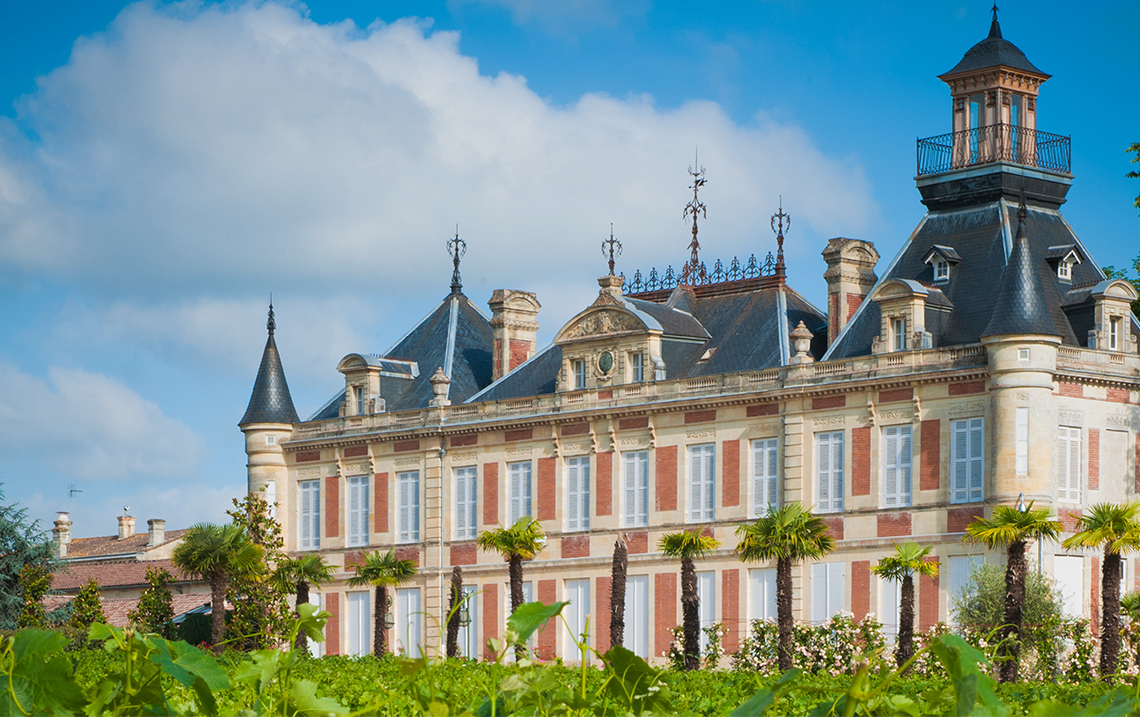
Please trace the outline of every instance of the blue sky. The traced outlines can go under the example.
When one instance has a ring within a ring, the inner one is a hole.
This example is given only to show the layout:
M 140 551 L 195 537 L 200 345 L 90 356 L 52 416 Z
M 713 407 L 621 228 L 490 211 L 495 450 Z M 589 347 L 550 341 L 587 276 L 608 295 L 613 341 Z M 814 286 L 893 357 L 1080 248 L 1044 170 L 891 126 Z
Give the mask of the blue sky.
M 124 504 L 139 518 L 164 517 L 174 526 L 217 519 L 244 484 L 243 440 L 235 425 L 244 410 L 264 341 L 265 304 L 271 291 L 278 309 L 278 339 L 298 411 L 307 416 L 338 388 L 337 360 L 349 351 L 384 351 L 447 292 L 451 268 L 442 244 L 457 223 L 470 248 L 464 262 L 465 291 L 482 305 L 495 287 L 537 291 L 545 340 L 592 297 L 603 268 L 597 245 L 612 223 L 625 246 L 621 269 L 682 264 L 688 239 L 682 213 L 695 145 L 708 174 L 701 238 L 706 258 L 761 255 L 774 248 L 767 221 L 781 195 L 794 223 L 788 238 L 789 280 L 801 293 L 823 304 L 821 249 L 831 235 L 870 239 L 889 259 L 923 215 L 914 184 L 914 140 L 950 131 L 950 95 L 937 78 L 989 31 L 987 3 L 764 2 L 704 4 L 639 0 L 249 3 L 0 3 L 0 394 L 0 477 L 6 493 L 48 523 L 56 510 L 71 509 L 78 535 L 108 534 Z M 1053 78 L 1041 89 L 1039 129 L 1072 136 L 1074 185 L 1063 213 L 1101 264 L 1127 265 L 1140 247 L 1126 147 L 1140 138 L 1134 39 L 1140 8 L 1134 1 L 1093 4 L 1019 1 L 1000 4 L 1003 33 Z

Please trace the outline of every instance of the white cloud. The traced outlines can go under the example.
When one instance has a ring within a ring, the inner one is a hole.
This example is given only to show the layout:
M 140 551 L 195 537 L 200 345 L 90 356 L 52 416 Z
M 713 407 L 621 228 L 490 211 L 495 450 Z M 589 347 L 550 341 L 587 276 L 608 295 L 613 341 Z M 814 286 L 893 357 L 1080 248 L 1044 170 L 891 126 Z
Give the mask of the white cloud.
M 613 27 L 623 18 L 643 18 L 652 6 L 650 0 L 451 0 L 450 4 L 457 6 L 479 2 L 488 5 L 502 7 L 510 11 L 516 23 L 523 25 L 537 24 L 553 35 L 571 36 L 581 31 L 601 27 Z
M 779 193 L 802 231 L 852 234 L 867 226 L 875 209 L 860 167 L 846 159 L 826 156 L 798 126 L 764 121 L 738 126 L 713 102 L 693 102 L 674 109 L 657 108 L 649 97 L 617 98 L 592 94 L 565 108 L 544 101 L 518 75 L 481 76 L 475 59 L 460 54 L 457 35 L 405 21 L 360 30 L 350 23 L 318 25 L 290 6 L 256 3 L 240 5 L 132 5 L 101 35 L 79 41 L 68 64 L 47 75 L 0 134 L 0 266 L 125 296 L 246 295 L 249 289 L 284 285 L 318 295 L 346 290 L 382 297 L 435 294 L 447 289 L 443 242 L 457 220 L 471 247 L 463 264 L 466 283 L 479 289 L 534 284 L 530 276 L 593 277 L 602 267 L 597 244 L 613 221 L 627 248 L 622 267 L 683 261 L 687 234 L 680 210 L 687 198 L 685 169 L 697 144 L 709 172 L 709 218 L 701 233 L 708 257 L 768 250 L 767 220 Z
M 77 480 L 144 480 L 192 474 L 206 454 L 202 438 L 182 422 L 164 415 L 159 407 L 112 378 L 76 369 L 51 368 L 47 380 L 24 373 L 12 365 L 0 365 L 0 454 L 6 468 L 32 466 L 37 474 L 48 471 Z

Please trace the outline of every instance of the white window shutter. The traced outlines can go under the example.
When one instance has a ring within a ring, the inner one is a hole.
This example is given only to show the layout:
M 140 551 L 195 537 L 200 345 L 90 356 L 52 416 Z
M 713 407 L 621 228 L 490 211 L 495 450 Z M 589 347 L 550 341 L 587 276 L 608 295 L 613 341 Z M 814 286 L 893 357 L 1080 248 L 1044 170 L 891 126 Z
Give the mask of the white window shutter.
M 968 449 L 969 443 L 969 426 L 967 421 L 953 421 L 952 428 L 952 474 L 950 499 L 952 503 L 962 503 L 968 501 L 969 487 L 970 454 Z
M 827 618 L 841 611 L 845 608 L 844 592 L 846 587 L 845 574 L 845 563 L 841 562 L 827 563 L 828 575 L 828 603 Z
M 913 453 L 912 430 L 911 426 L 900 427 L 900 454 L 898 463 L 899 469 L 899 496 L 898 505 L 903 506 L 910 506 L 912 499 L 912 465 Z
M 817 437 L 818 444 L 817 457 L 818 465 L 817 469 L 818 477 L 818 506 L 821 511 L 832 511 L 830 487 L 831 480 L 830 471 L 830 457 L 831 453 L 830 438 L 829 434 L 822 434 Z
M 768 504 L 774 507 L 778 507 L 780 503 L 779 499 L 778 484 L 778 450 L 776 438 L 768 441 L 767 454 L 767 478 L 768 482 L 767 499 Z
M 884 506 L 889 507 L 896 507 L 898 503 L 898 428 L 890 427 L 883 430 L 884 444 Z
M 984 497 L 984 458 L 983 454 L 984 436 L 984 418 L 979 418 L 970 419 L 970 433 L 969 442 L 970 468 L 969 501 L 974 502 L 982 501 Z
M 811 567 L 811 621 L 816 622 L 821 622 L 827 619 L 827 565 L 823 563 L 814 563 Z

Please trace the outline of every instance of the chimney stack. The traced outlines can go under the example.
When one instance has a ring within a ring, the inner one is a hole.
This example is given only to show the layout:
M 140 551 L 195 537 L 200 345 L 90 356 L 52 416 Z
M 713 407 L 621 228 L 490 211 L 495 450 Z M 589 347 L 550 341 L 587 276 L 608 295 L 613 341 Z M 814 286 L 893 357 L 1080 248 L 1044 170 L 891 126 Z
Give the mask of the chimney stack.
M 822 253 L 828 267 L 824 275 L 828 285 L 828 346 L 832 345 L 842 330 L 875 285 L 878 279 L 875 273 L 875 267 L 880 257 L 873 244 L 863 240 L 843 238 L 832 238 Z
M 71 541 L 71 528 L 72 522 L 67 511 L 59 511 L 52 530 L 54 541 L 54 551 L 56 559 L 61 559 L 66 558 L 68 546 Z
M 148 519 L 148 533 L 149 537 L 147 547 L 150 548 L 160 545 L 165 541 L 165 519 Z
M 118 540 L 125 540 L 133 536 L 135 532 L 136 519 L 128 514 L 129 507 L 124 507 L 124 515 L 118 517 Z
M 494 290 L 489 303 L 492 314 L 490 324 L 493 334 L 493 382 L 516 368 L 534 355 L 537 347 L 536 338 L 539 325 L 536 318 L 541 307 L 534 293 L 507 289 Z

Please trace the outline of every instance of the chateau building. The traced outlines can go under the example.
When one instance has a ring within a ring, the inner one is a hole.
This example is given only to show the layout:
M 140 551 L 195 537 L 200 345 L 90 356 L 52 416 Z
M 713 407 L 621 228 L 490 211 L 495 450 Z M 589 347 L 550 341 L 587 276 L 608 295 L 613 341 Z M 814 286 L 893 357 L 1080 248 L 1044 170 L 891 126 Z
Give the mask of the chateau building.
M 800 621 L 821 622 L 840 610 L 897 624 L 898 586 L 878 580 L 869 569 L 905 539 L 932 545 L 941 575 L 917 581 L 918 626 L 952 620 L 951 605 L 975 563 L 1005 558 L 962 540 L 966 524 L 999 504 L 1031 503 L 1056 510 L 1068 534 L 1087 505 L 1135 497 L 1140 490 L 1140 326 L 1128 307 L 1137 294 L 1128 282 L 1108 280 L 1059 211 L 1070 186 L 1069 139 L 1037 130 L 1037 93 L 1048 78 L 1001 34 L 996 15 L 989 34 L 940 79 L 950 86 L 952 133 L 918 141 L 917 185 L 927 212 L 895 257 L 885 264 L 869 241 L 836 237 L 822 249 L 827 311 L 817 309 L 785 282 L 782 245 L 786 214 L 776 215 L 776 256 L 708 267 L 697 258 L 696 223 L 702 174 L 694 167 L 693 252 L 681 271 L 615 276 L 612 262 L 594 303 L 563 323 L 550 346 L 537 346 L 539 300 L 528 291 L 498 290 L 489 298 L 490 319 L 463 292 L 459 274 L 460 239 L 452 242 L 455 270 L 450 294 L 387 352 L 350 354 L 339 363 L 345 387 L 308 421 L 297 419 L 276 345 L 271 307 L 268 340 L 247 413 L 239 424 L 247 442 L 249 491 L 265 491 L 283 525 L 289 551 L 320 551 L 338 572 L 318 598 L 331 615 L 324 649 L 331 653 L 367 652 L 375 610 L 370 591 L 345 586 L 363 552 L 393 548 L 420 564 L 417 580 L 395 591 L 389 640 L 407 650 L 439 645 L 451 566 L 461 565 L 472 608 L 460 640 L 465 655 L 483 656 L 487 639 L 501 635 L 510 606 L 503 557 L 476 549 L 477 533 L 531 514 L 549 536 L 541 554 L 525 564 L 526 595 L 540 601 L 570 600 L 565 616 L 576 630 L 589 626 L 594 646 L 608 648 L 611 552 L 619 536 L 628 542 L 625 645 L 659 661 L 680 618 L 679 565 L 656 550 L 660 535 L 684 529 L 711 533 L 723 547 L 697 564 L 702 623 L 723 623 L 725 651 L 734 652 L 752 619 L 775 617 L 775 565 L 741 564 L 733 554 L 736 526 L 785 501 L 801 501 L 823 516 L 838 545 L 833 555 L 794 567 L 794 613 Z M 1098 618 L 1099 558 L 1046 543 L 1028 550 L 1063 591 L 1067 612 Z M 540 657 L 575 657 L 564 627 L 551 624 L 535 640 Z M 1140 571 L 1128 560 L 1125 584 L 1140 586 Z

